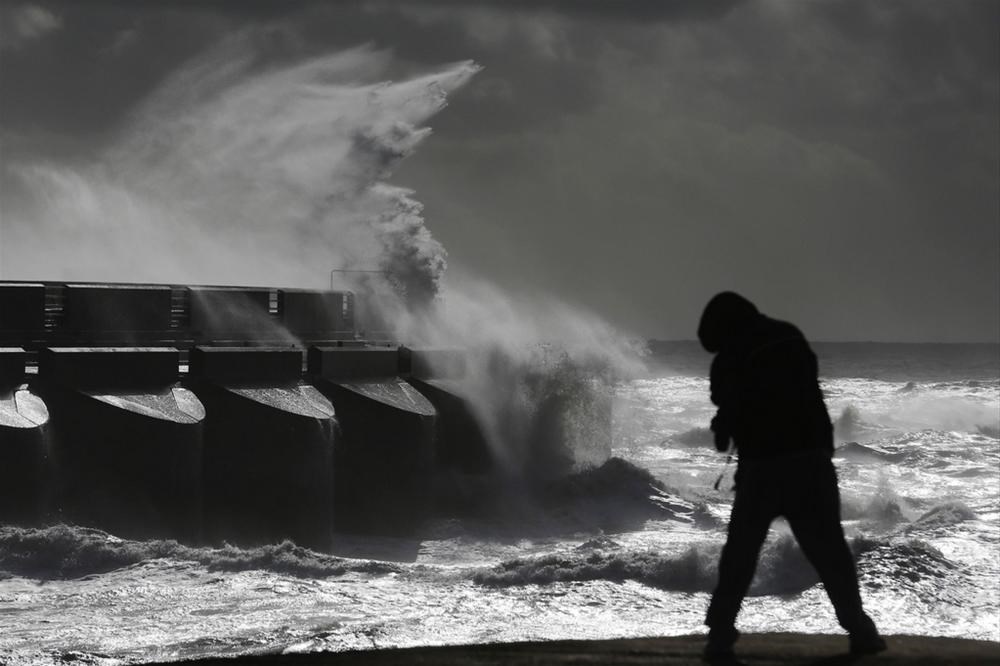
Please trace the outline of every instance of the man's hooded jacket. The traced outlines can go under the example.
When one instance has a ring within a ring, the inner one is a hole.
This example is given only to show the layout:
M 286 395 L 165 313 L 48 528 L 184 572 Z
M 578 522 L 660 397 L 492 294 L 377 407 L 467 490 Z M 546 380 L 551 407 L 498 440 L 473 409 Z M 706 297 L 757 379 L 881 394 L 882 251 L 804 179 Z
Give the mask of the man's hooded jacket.
M 816 357 L 802 334 L 794 325 L 766 317 L 748 300 L 734 292 L 723 292 L 712 298 L 706 307 L 698 327 L 698 337 L 705 349 L 716 354 L 710 373 L 712 402 L 720 408 L 712 425 L 718 448 L 724 451 L 731 436 L 742 460 L 775 458 L 815 450 L 833 453 L 832 427 L 818 382 Z

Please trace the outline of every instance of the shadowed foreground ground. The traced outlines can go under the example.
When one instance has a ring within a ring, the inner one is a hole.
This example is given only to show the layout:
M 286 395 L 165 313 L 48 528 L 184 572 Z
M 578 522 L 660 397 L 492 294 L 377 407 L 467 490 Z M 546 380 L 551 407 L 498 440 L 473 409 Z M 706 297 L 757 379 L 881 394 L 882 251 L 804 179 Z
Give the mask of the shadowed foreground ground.
M 524 666 L 618 664 L 629 666 L 699 664 L 704 635 L 678 637 L 606 640 L 600 641 L 560 641 L 418 648 L 287 655 L 268 655 L 236 659 L 211 659 L 185 663 L 225 666 L 246 663 L 258 665 L 286 664 L 290 666 L 317 666 L 321 664 L 373 666 L 384 666 L 390 664 L 440 666 Z M 1000 664 L 1000 643 L 994 642 L 913 636 L 894 636 L 887 638 L 889 650 L 879 655 L 855 658 L 847 654 L 847 636 L 786 634 L 745 635 L 737 645 L 737 656 L 748 665 L 789 664 L 874 664 L 930 664 L 944 666 L 964 664 Z

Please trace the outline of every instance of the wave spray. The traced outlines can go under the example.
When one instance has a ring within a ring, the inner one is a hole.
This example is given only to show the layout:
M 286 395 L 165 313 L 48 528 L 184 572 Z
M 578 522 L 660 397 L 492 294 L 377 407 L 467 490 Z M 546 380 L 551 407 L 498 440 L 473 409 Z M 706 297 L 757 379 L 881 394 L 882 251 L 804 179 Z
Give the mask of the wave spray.
M 134 110 L 112 143 L 87 164 L 10 163 L 30 196 L 13 210 L 8 241 L 19 250 L 7 256 L 10 273 L 20 278 L 232 284 L 325 288 L 331 278 L 335 287 L 355 290 L 362 303 L 377 303 L 377 315 L 402 341 L 420 345 L 455 346 L 470 350 L 467 390 L 501 468 L 520 474 L 538 438 L 540 407 L 558 410 L 559 431 L 575 441 L 570 450 L 548 458 L 555 468 L 598 462 L 607 455 L 610 436 L 596 425 L 594 408 L 616 374 L 639 367 L 630 344 L 598 318 L 537 295 L 516 297 L 472 276 L 453 284 L 444 279 L 447 252 L 428 230 L 413 191 L 387 183 L 393 168 L 431 134 L 423 123 L 445 106 L 447 98 L 480 70 L 473 62 L 458 62 L 398 82 L 385 81 L 393 60 L 389 54 L 366 46 L 298 61 L 278 60 L 265 33 L 244 32 L 179 68 Z

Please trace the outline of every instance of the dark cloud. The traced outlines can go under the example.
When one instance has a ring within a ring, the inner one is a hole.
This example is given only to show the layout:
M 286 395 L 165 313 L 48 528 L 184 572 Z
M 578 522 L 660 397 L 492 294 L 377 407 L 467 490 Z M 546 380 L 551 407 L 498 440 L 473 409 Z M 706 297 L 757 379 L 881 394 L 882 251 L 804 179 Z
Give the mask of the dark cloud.
M 1000 125 L 1000 5 L 992 0 L 756 2 L 586 0 L 279 2 L 33 2 L 59 25 L 0 53 L 0 130 L 6 154 L 86 154 L 117 129 L 133 107 L 184 61 L 238 30 L 256 33 L 261 66 L 366 43 L 394 52 L 390 77 L 398 78 L 449 62 L 472 59 L 485 67 L 433 122 L 436 135 L 395 174 L 397 183 L 417 187 L 431 228 L 449 249 L 454 264 L 475 265 L 494 280 L 560 293 L 647 335 L 684 337 L 709 291 L 742 287 L 775 314 L 793 317 L 819 337 L 903 339 L 990 339 L 1000 330 Z M 0 2 L 3 12 L 26 5 Z
M 85 7 L 81 3 L 54 8 L 64 27 L 57 40 L 36 40 L 15 51 L 4 53 L 0 77 L 3 93 L 0 103 L 0 116 L 5 130 L 22 132 L 42 129 L 70 134 L 107 131 L 118 124 L 129 106 L 153 89 L 163 77 L 183 60 L 206 47 L 217 34 L 218 23 L 189 22 L 182 14 L 167 10 L 152 16 L 144 12 L 118 8 L 112 5 Z M 130 52 L 124 40 L 125 34 L 133 34 L 133 45 L 139 46 Z
M 768 306 L 831 338 L 984 339 L 997 338 L 1000 265 L 1000 143 L 996 4 L 948 3 L 762 3 L 743 6 L 712 23 L 608 26 L 563 22 L 572 43 L 591 43 L 591 50 L 574 49 L 576 67 L 592 76 L 593 103 L 537 133 L 480 138 L 462 152 L 441 146 L 452 139 L 446 131 L 399 174 L 420 188 L 429 216 L 450 248 L 452 235 L 475 265 L 488 265 L 497 251 L 518 264 L 518 279 L 580 295 L 601 312 L 686 335 L 675 323 L 693 317 L 712 290 L 741 287 L 759 295 Z M 505 229 L 487 250 L 480 250 L 461 227 L 473 201 L 490 200 L 479 221 Z M 528 99 L 553 113 L 558 107 L 542 89 Z M 460 155 L 483 168 L 498 162 L 504 167 L 484 173 L 466 163 L 450 168 Z M 459 185 L 439 199 L 435 181 Z
M 150 91 L 174 68 L 235 30 L 270 26 L 274 35 L 294 35 L 274 48 L 274 57 L 302 55 L 368 43 L 395 51 L 400 77 L 418 68 L 471 58 L 488 68 L 459 103 L 466 106 L 463 114 L 454 114 L 452 131 L 463 132 L 462 116 L 477 116 L 486 122 L 467 131 L 505 130 L 554 121 L 566 113 L 584 111 L 599 100 L 599 84 L 586 55 L 604 41 L 600 31 L 565 30 L 561 19 L 631 19 L 635 21 L 707 19 L 723 15 L 737 3 L 731 0 L 662 2 L 622 1 L 596 2 L 448 2 L 444 0 L 406 3 L 361 0 L 340 2 L 245 0 L 241 2 L 150 0 L 140 3 L 117 0 L 92 0 L 86 3 L 52 0 L 32 6 L 32 11 L 65 28 L 59 41 L 26 43 L 15 52 L 4 53 L 0 113 L 5 129 L 26 132 L 41 129 L 66 133 L 105 132 L 114 128 L 124 112 Z M 559 57 L 539 57 L 539 40 L 546 30 L 557 31 L 570 50 Z M 475 17 L 480 28 L 492 23 L 497 31 L 489 40 L 469 24 L 471 14 L 484 11 Z M 8 1 L 9 12 L 23 12 L 25 5 Z M 538 23 L 542 14 L 548 16 L 549 25 Z
M 61 19 L 46 8 L 32 4 L 23 4 L 15 7 L 8 7 L 0 6 L 0 51 L 18 49 L 27 43 L 59 29 L 62 25 Z
M 425 2 L 416 3 L 428 8 L 442 7 L 454 10 L 465 10 L 471 8 L 492 8 L 506 11 L 555 12 L 568 15 L 585 15 L 636 22 L 663 20 L 709 19 L 721 16 L 746 0 L 429 0 Z M 370 4 L 386 6 L 393 3 L 382 1 L 370 0 Z

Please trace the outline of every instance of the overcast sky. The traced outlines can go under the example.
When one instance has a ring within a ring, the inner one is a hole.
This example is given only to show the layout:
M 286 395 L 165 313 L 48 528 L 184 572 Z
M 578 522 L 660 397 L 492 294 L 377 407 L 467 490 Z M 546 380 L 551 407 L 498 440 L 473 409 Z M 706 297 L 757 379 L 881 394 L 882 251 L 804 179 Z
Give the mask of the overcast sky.
M 448 250 L 451 272 L 473 271 L 513 291 L 541 291 L 596 312 L 621 328 L 649 338 L 692 338 L 703 303 L 717 290 L 738 289 L 772 315 L 793 320 L 814 340 L 997 341 L 1000 334 L 1000 4 L 993 0 L 794 2 L 587 0 L 570 1 L 166 2 L 0 2 L 0 160 L 84 160 L 110 142 L 135 106 L 178 66 L 238 29 L 272 27 L 276 53 L 307 56 L 367 43 L 394 51 L 395 77 L 470 58 L 485 68 L 430 122 L 435 134 L 393 174 L 392 182 L 413 188 L 425 207 L 427 226 Z M 16 196 L 11 179 L 3 174 L 1 196 Z

